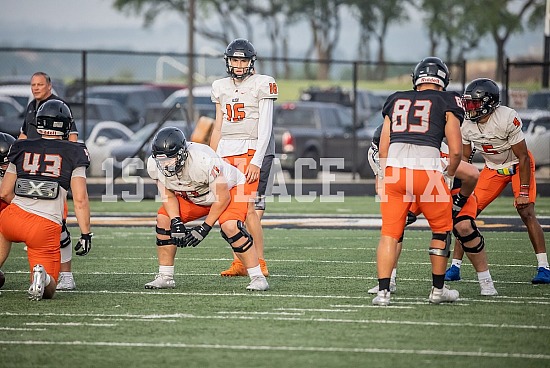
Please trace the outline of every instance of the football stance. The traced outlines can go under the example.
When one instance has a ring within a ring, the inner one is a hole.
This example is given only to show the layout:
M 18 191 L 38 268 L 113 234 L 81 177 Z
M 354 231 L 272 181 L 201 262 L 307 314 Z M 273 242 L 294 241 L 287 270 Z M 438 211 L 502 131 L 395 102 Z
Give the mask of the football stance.
M 245 178 L 240 171 L 223 160 L 209 146 L 198 143 L 187 142 L 182 131 L 173 127 L 165 127 L 157 133 L 152 144 L 152 156 L 148 159 L 147 168 L 149 175 L 156 181 L 163 203 L 158 211 L 156 228 L 157 238 L 157 252 L 159 264 L 159 272 L 154 280 L 145 285 L 146 289 L 175 288 L 174 271 L 174 264 L 177 247 L 195 247 L 207 236 L 216 222 L 220 223 L 222 237 L 228 242 L 251 278 L 246 290 L 263 291 L 269 288 L 267 281 L 261 270 L 255 248 L 253 238 L 245 228 L 244 223 L 246 219 L 249 197 L 244 194 Z M 184 224 L 202 217 L 206 217 L 201 225 L 189 228 Z
M 13 143 L 8 156 L 9 164 L 0 189 L 0 198 L 11 204 L 0 213 L 0 267 L 4 263 L 10 251 L 12 242 L 24 242 L 27 247 L 27 255 L 32 275 L 32 282 L 27 293 L 31 300 L 49 299 L 54 296 L 61 263 L 60 240 L 64 210 L 68 189 L 72 192 L 75 213 L 81 232 L 81 237 L 75 248 L 77 255 L 85 255 L 90 251 L 92 244 L 92 234 L 90 230 L 90 213 L 86 182 L 86 169 L 89 165 L 89 155 L 84 144 L 65 140 L 74 124 L 70 110 L 64 102 L 57 100 L 47 100 L 37 111 L 36 127 L 41 139 L 19 140 Z

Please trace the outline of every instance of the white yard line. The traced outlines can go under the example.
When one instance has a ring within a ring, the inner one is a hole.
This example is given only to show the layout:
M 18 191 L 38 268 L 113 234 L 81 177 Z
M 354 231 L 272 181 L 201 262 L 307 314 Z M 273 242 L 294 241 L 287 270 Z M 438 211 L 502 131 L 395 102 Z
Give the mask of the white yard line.
M 197 344 L 175 343 L 143 343 L 121 342 L 61 341 L 12 340 L 10 341 L 0 340 L 0 345 L 41 345 L 74 346 L 117 347 L 124 347 L 137 348 L 141 347 L 154 348 L 160 348 L 205 349 L 231 350 L 246 351 L 286 351 L 309 352 L 326 352 L 370 354 L 392 354 L 415 355 L 448 356 L 480 357 L 495 358 L 512 358 L 521 359 L 550 360 L 550 355 L 544 354 L 532 354 L 500 352 L 437 350 L 392 349 L 380 348 L 334 347 L 316 347 L 294 346 L 245 345 Z

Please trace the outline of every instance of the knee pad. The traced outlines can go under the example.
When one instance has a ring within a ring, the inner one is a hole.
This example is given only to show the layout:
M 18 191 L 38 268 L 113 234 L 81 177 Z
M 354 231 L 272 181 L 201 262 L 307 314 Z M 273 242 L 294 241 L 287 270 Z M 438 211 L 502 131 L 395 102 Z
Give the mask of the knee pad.
M 156 244 L 157 246 L 174 245 L 172 239 L 159 239 L 157 236 L 156 240 Z M 156 226 L 156 232 L 157 234 L 170 236 L 171 234 L 170 230 L 168 229 L 163 229 Z
M 229 237 L 223 232 L 223 230 L 220 231 L 222 236 L 230 245 L 235 253 L 243 253 L 252 247 L 253 243 L 253 239 L 249 232 L 245 229 L 243 222 L 239 220 L 237 224 L 239 231 L 235 236 Z M 240 246 L 233 246 L 233 243 L 237 241 L 243 237 L 247 238 L 246 242 Z
M 469 220 L 473 231 L 469 234 L 465 236 L 460 235 L 457 230 L 453 227 L 453 234 L 458 240 L 462 246 L 464 252 L 473 253 L 478 253 L 482 251 L 484 247 L 484 238 L 478 229 L 474 219 L 469 216 L 461 216 L 454 219 L 454 226 L 460 222 Z M 465 243 L 473 240 L 480 237 L 480 242 L 476 246 L 472 247 L 468 247 L 464 246 L 464 242 Z
M 449 231 L 445 233 L 432 233 L 432 238 L 433 240 L 437 240 L 444 241 L 445 243 L 445 248 L 443 249 L 429 247 L 429 254 L 431 255 L 435 255 L 444 257 L 448 258 L 450 256 L 451 236 L 451 232 Z

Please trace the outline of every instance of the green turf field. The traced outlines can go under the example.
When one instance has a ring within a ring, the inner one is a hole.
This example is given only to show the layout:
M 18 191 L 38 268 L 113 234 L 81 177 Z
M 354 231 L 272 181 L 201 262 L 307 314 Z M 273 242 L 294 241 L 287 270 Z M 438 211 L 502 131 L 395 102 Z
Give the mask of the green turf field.
M 77 291 L 57 293 L 54 300 L 27 301 L 28 267 L 23 246 L 17 243 L 3 268 L 7 279 L 0 297 L 0 367 L 344 367 L 550 367 L 550 285 L 535 286 L 530 283 L 535 271 L 536 262 L 526 232 L 484 232 L 492 274 L 499 297 L 481 297 L 473 268 L 466 260 L 462 272 L 463 280 L 448 284 L 460 291 L 460 300 L 453 305 L 429 305 L 427 299 L 431 283 L 427 246 L 430 236 L 428 231 L 407 231 L 398 274 L 398 292 L 392 296 L 392 306 L 374 308 L 366 291 L 376 283 L 375 251 L 379 234 L 376 230 L 334 230 L 266 229 L 266 256 L 271 274 L 268 280 L 272 289 L 262 293 L 246 293 L 247 278 L 221 278 L 218 273 L 230 263 L 229 247 L 215 231 L 196 248 L 179 250 L 176 262 L 176 290 L 147 291 L 142 286 L 154 277 L 157 267 L 153 228 L 144 227 L 96 227 L 92 252 L 87 257 L 73 257 Z M 268 207 L 274 213 L 323 213 L 336 207 L 296 204 L 274 204 Z M 376 206 L 357 199 L 342 207 L 353 213 L 376 213 Z M 152 202 L 136 207 L 132 211 L 153 212 L 158 204 Z M 491 205 L 508 210 L 510 197 Z M 548 211 L 548 201 L 540 201 L 536 209 Z M 109 208 L 116 212 L 127 210 L 127 204 Z M 103 205 L 93 202 L 94 211 L 107 211 Z

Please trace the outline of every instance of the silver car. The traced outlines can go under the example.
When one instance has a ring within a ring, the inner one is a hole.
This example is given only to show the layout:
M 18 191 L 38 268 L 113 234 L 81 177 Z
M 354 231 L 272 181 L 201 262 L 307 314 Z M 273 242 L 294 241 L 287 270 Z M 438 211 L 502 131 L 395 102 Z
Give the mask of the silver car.
M 517 110 L 523 124 L 522 129 L 524 133 L 527 146 L 533 155 L 536 163 L 536 167 L 550 166 L 550 111 L 545 110 L 528 109 L 524 110 Z

